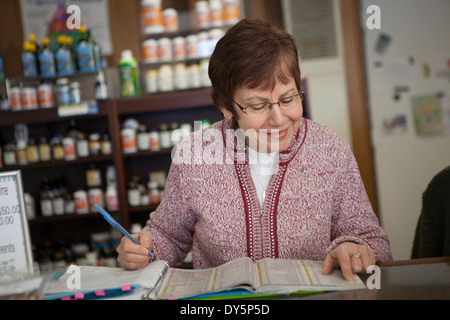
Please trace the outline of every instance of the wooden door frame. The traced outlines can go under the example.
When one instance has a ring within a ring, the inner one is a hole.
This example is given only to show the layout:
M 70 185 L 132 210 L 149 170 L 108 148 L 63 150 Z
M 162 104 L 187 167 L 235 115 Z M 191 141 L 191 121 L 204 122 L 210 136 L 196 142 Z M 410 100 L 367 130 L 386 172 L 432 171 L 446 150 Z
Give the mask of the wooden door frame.
M 353 147 L 354 154 L 359 166 L 361 175 L 368 195 L 375 212 L 379 217 L 373 154 L 371 139 L 369 113 L 367 95 L 367 87 L 366 78 L 362 35 L 360 17 L 360 5 L 359 0 L 340 0 L 340 12 L 342 24 L 342 31 L 344 51 L 344 57 L 346 72 L 346 80 Z

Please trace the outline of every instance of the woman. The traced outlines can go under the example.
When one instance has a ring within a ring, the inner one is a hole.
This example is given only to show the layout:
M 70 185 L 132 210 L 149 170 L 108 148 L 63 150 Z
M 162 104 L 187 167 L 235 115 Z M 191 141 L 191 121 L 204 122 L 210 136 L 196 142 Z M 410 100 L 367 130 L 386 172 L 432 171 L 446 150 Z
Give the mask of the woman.
M 377 261 L 391 260 L 388 238 L 379 225 L 364 188 L 355 159 L 347 143 L 326 127 L 302 118 L 302 93 L 297 49 L 291 35 L 258 19 L 244 19 L 229 30 L 218 43 L 210 60 L 209 73 L 212 84 L 213 101 L 223 114 L 225 119 L 181 142 L 176 149 L 161 204 L 151 215 L 146 227 L 137 237 L 142 245 L 136 245 L 124 238 L 117 250 L 119 254 L 118 260 L 124 268 L 133 269 L 141 268 L 148 263 L 147 253 L 150 249 L 158 259 L 166 260 L 172 267 L 192 249 L 194 268 L 212 267 L 243 256 L 258 260 L 266 257 L 317 260 L 323 261 L 323 273 L 327 274 L 334 268 L 340 267 L 345 278 L 349 279 Z

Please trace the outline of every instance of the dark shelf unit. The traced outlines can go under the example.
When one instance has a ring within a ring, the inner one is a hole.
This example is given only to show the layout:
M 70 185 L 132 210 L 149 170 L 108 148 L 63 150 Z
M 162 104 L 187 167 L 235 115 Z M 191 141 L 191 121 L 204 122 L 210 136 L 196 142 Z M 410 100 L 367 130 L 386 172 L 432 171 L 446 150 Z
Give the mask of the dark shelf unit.
M 118 185 L 119 211 L 111 213 L 126 229 L 130 229 L 132 223 L 139 221 L 142 225 L 148 218 L 148 214 L 157 208 L 156 204 L 145 206 L 133 207 L 128 204 L 127 197 L 127 182 L 130 177 L 126 168 L 131 168 L 138 171 L 149 171 L 155 166 L 159 168 L 164 167 L 167 172 L 170 166 L 171 149 L 164 149 L 157 151 L 141 151 L 132 154 L 122 153 L 120 130 L 123 120 L 129 117 L 135 117 L 143 121 L 168 121 L 175 117 L 186 122 L 192 122 L 199 119 L 194 118 L 202 115 L 214 122 L 220 119 L 221 115 L 212 102 L 210 88 L 153 94 L 134 98 L 99 101 L 99 112 L 94 115 L 67 117 L 59 117 L 56 108 L 20 111 L 0 111 L 0 137 L 6 133 L 11 133 L 15 124 L 20 123 L 28 124 L 31 136 L 35 127 L 58 126 L 68 123 L 73 119 L 80 125 L 87 125 L 94 120 L 94 125 L 103 124 L 110 135 L 112 146 L 112 155 L 91 156 L 70 161 L 63 160 L 42 162 L 20 166 L 3 166 L 0 171 L 22 170 L 25 192 L 29 192 L 34 196 L 37 214 L 36 218 L 29 220 L 32 243 L 38 245 L 45 241 L 57 241 L 59 236 L 68 241 L 75 239 L 89 239 L 90 233 L 94 230 L 108 230 L 109 226 L 102 218 L 100 214 L 94 213 L 79 215 L 75 214 L 46 217 L 40 216 L 39 201 L 39 187 L 42 176 L 46 171 L 56 171 L 69 173 L 78 179 L 83 180 L 85 175 L 84 169 L 92 162 L 103 166 L 114 165 Z

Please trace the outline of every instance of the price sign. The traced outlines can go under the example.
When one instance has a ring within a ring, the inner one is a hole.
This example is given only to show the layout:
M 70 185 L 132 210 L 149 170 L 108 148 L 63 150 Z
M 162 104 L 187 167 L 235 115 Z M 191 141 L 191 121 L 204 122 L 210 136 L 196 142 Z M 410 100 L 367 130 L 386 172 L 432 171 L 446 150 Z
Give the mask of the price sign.
M 32 253 L 29 234 L 28 223 L 25 210 L 24 194 L 23 191 L 21 174 L 20 170 L 8 172 L 0 173 L 0 272 L 12 271 L 27 272 L 32 272 L 33 268 Z

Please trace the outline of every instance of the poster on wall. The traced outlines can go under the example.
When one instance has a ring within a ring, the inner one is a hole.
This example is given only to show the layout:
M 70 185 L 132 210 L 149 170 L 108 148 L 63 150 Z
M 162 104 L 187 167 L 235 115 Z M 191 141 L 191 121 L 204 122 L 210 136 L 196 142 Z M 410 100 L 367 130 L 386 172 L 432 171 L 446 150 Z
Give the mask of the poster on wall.
M 412 109 L 416 128 L 416 132 L 418 136 L 429 136 L 443 134 L 445 130 L 444 113 L 441 101 L 438 95 L 434 94 L 428 95 L 421 95 L 412 97 Z
M 108 0 L 21 0 L 21 12 L 23 25 L 24 39 L 28 39 L 29 33 L 34 33 L 38 42 L 44 37 L 48 37 L 52 34 L 57 33 L 63 33 L 69 31 L 66 23 L 72 15 L 72 11 L 67 12 L 67 7 L 73 5 L 79 6 L 80 10 L 79 15 L 81 24 L 86 25 L 100 45 L 103 55 L 111 55 L 113 51 L 110 30 L 109 17 Z

